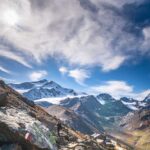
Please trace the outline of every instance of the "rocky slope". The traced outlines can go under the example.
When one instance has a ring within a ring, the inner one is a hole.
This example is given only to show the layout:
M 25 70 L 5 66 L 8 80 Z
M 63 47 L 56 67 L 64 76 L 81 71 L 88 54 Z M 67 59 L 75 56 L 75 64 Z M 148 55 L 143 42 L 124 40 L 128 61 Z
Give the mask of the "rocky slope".
M 69 109 L 65 108 L 61 106 L 55 105 L 53 105 L 49 107 L 45 110 L 50 114 L 56 116 L 58 118 L 66 124 L 75 129 L 83 133 L 88 134 L 94 134 L 96 132 L 100 133 L 97 129 L 90 124 L 84 119 L 79 115 L 77 114 L 73 111 Z
M 109 124 L 105 118 L 100 116 L 97 112 L 98 112 L 101 107 L 101 105 L 94 96 L 90 95 L 89 96 L 85 96 L 78 98 L 79 97 L 73 98 L 68 98 L 62 101 L 61 101 L 60 105 L 66 108 L 70 109 L 76 113 L 77 114 L 81 116 L 83 120 L 87 120 L 85 121 L 87 122 L 96 128 L 101 131 L 103 131 L 103 127 L 102 126 L 104 123 Z

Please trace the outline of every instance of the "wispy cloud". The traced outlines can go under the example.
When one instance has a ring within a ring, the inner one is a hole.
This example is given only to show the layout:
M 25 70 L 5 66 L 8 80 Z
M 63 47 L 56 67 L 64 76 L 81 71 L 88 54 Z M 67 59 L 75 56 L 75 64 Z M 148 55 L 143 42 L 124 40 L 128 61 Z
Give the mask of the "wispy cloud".
M 32 67 L 28 62 L 30 62 L 30 60 L 26 59 L 22 56 L 9 50 L 9 48 L 2 46 L 0 46 L 0 56 L 3 57 L 10 59 L 19 63 L 29 68 L 33 68 Z
M 101 67 L 103 71 L 108 71 L 116 69 L 122 65 L 125 61 L 133 57 L 136 52 L 141 51 L 145 54 L 142 46 L 144 41 L 142 36 L 138 37 L 124 29 L 130 24 L 121 14 L 124 5 L 134 3 L 138 5 L 144 1 L 132 0 L 124 0 L 117 2 L 110 0 L 107 1 L 103 0 L 64 0 L 60 1 L 60 0 L 21 0 L 22 1 L 14 0 L 11 1 L 7 0 L 0 0 L 0 14 L 2 14 L 0 20 L 0 36 L 3 40 L 0 45 L 6 45 L 6 43 L 10 43 L 13 47 L 7 46 L 11 51 L 12 55 L 9 55 L 10 51 L 6 50 L 6 52 L 0 55 L 17 61 L 26 66 L 30 67 L 29 63 L 27 63 L 27 57 L 23 58 L 21 56 L 28 56 L 28 60 L 32 58 L 36 60 L 36 63 L 42 63 L 42 59 L 46 59 L 50 56 L 65 60 L 71 64 L 79 65 L 79 67 L 90 66 L 97 66 Z M 149 50 L 150 44 L 145 48 Z M 10 19 L 6 20 L 6 18 L 12 18 Z
M 127 84 L 126 82 L 122 81 L 108 81 L 104 83 L 104 84 L 90 88 L 94 91 L 92 92 L 103 93 L 108 93 L 114 96 L 114 97 L 118 97 L 122 96 L 129 95 L 129 93 L 133 92 L 133 86 Z
M 39 71 L 32 72 L 30 75 L 29 73 L 29 79 L 32 81 L 36 81 L 41 79 L 47 76 L 48 75 L 47 71 L 43 70 Z
M 8 74 L 12 73 L 11 72 L 11 71 L 1 66 L 0 67 L 0 71 L 2 71 Z

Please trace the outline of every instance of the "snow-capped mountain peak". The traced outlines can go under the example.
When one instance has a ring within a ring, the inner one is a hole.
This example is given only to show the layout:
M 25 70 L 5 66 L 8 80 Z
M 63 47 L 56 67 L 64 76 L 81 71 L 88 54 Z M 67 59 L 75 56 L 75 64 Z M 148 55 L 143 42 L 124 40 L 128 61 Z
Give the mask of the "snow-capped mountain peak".
M 72 89 L 65 88 L 61 86 L 55 82 L 53 81 L 49 81 L 45 79 L 43 80 L 42 80 L 34 82 L 26 82 L 18 84 L 9 84 L 9 86 L 10 86 L 26 97 L 31 100 L 35 100 L 43 98 L 54 97 L 60 97 L 70 95 L 79 95 Z
M 50 82 L 46 82 L 42 87 L 47 88 L 62 88 L 60 85 L 53 81 L 48 81 Z
M 49 81 L 45 79 L 41 80 L 32 82 L 28 82 L 18 83 L 13 83 L 7 84 L 17 90 L 27 90 L 37 87 L 41 86 L 47 83 Z
M 79 93 L 78 93 L 72 89 L 65 88 L 53 81 L 49 81 L 45 79 L 43 80 L 32 82 L 26 82 L 18 84 L 8 84 L 24 96 L 30 100 L 35 100 L 38 102 L 50 102 L 50 104 L 52 104 L 60 101 L 68 97 L 72 98 L 74 97 L 78 98 L 77 97 L 85 96 L 87 100 L 88 98 L 89 94 Z M 145 100 L 140 102 L 134 99 L 125 97 L 120 98 L 120 100 L 118 100 L 114 98 L 110 95 L 106 93 L 102 93 L 94 97 L 100 104 L 104 106 L 106 105 L 106 107 L 110 105 L 110 106 L 115 104 L 115 102 L 119 101 L 125 106 L 132 110 L 136 110 L 143 106 L 145 106 L 150 99 L 150 93 L 145 99 Z M 92 99 L 94 98 L 89 98 Z M 83 102 L 83 99 L 82 100 Z M 55 101 L 57 102 L 54 102 Z
M 103 105 L 107 103 L 115 100 L 112 96 L 106 93 L 102 93 L 96 96 L 96 97 L 99 102 Z

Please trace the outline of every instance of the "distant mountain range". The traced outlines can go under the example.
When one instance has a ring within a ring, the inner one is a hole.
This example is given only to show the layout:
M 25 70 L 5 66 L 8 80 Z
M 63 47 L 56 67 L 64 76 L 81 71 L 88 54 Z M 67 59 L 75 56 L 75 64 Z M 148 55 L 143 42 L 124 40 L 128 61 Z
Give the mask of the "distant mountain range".
M 72 96 L 78 95 L 77 94 L 74 90 L 70 89 L 64 88 L 55 82 L 53 81 L 49 81 L 45 79 L 43 80 L 42 80 L 35 82 L 26 82 L 18 84 L 14 84 L 12 83 L 8 85 L 10 86 L 14 89 L 20 93 L 24 96 L 31 100 L 35 100 L 44 98 L 55 97 Z
M 55 82 L 44 79 L 39 81 L 33 82 L 26 82 L 18 84 L 10 84 L 8 85 L 19 92 L 24 96 L 30 100 L 43 107 L 50 113 L 58 112 L 60 113 L 55 113 L 56 117 L 57 117 L 68 123 L 71 127 L 74 127 L 79 130 L 83 132 L 83 127 L 81 126 L 88 126 L 84 129 L 84 133 L 95 132 L 95 128 L 102 132 L 105 128 L 111 127 L 115 125 L 115 123 L 118 123 L 118 119 L 119 119 L 131 112 L 133 112 L 140 109 L 140 108 L 145 106 L 149 103 L 150 99 L 150 95 L 149 95 L 142 101 L 138 101 L 134 99 L 125 97 L 123 97 L 118 100 L 112 97 L 111 95 L 104 93 L 99 94 L 95 96 L 96 95 L 90 95 L 83 93 L 76 92 L 75 90 L 62 87 L 62 86 Z M 83 121 L 82 125 L 78 126 L 75 120 L 80 120 L 79 122 Z M 70 121 L 70 120 L 74 120 L 75 121 Z M 55 112 L 54 110 L 55 107 Z M 90 123 L 90 128 L 89 126 Z
M 53 81 L 49 81 L 45 79 L 43 80 L 42 80 L 34 82 L 25 82 L 17 84 L 12 83 L 8 84 L 11 87 L 17 91 L 30 100 L 32 100 L 42 105 L 42 106 L 47 105 L 49 104 L 47 103 L 54 104 L 59 104 L 61 100 L 63 100 L 68 97 L 71 98 L 85 96 L 89 97 L 88 96 L 92 94 L 87 94 L 83 92 L 76 92 L 75 90 L 66 88 Z M 120 98 L 120 100 L 117 100 L 107 93 L 101 93 L 100 95 L 94 96 L 98 102 L 102 105 L 106 105 L 110 103 L 114 104 L 117 101 L 118 101 L 132 110 L 136 110 L 140 108 L 140 106 L 144 106 L 148 103 L 150 102 L 150 94 L 142 101 L 138 101 L 134 99 L 125 97 Z M 120 105 L 119 102 L 118 104 Z

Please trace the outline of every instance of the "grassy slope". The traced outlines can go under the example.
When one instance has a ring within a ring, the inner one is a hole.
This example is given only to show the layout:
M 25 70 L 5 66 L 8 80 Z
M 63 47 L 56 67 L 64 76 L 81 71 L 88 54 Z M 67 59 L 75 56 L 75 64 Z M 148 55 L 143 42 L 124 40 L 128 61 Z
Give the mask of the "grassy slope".
M 136 145 L 134 146 L 142 150 L 150 150 L 150 131 L 149 133 L 150 129 L 145 129 L 147 130 L 141 130 L 143 131 L 137 130 L 132 132 L 133 137 L 128 139 L 130 143 Z
M 145 130 L 137 130 L 130 132 L 132 131 L 128 132 L 124 132 L 115 130 L 107 132 L 118 139 L 121 139 L 119 140 L 123 141 L 128 144 L 134 147 L 135 150 L 150 150 L 150 128 L 149 128 Z

